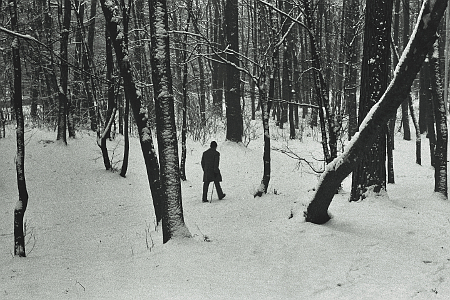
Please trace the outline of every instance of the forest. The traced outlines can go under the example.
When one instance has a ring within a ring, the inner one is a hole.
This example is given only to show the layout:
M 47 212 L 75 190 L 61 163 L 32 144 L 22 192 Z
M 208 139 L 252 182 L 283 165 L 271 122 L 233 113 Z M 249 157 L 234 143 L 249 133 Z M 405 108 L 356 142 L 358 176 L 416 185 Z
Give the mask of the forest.
M 448 199 L 448 104 L 450 49 L 450 14 L 445 0 L 99 0 L 0 0 L 0 137 L 2 173 L 0 184 L 2 220 L 0 235 L 4 276 L 0 292 L 9 299 L 26 298 L 146 299 L 152 291 L 164 299 L 270 299 L 281 293 L 285 299 L 347 299 L 350 295 L 362 299 L 398 299 L 444 297 L 449 291 L 445 284 L 450 278 Z M 208 194 L 210 203 L 201 204 L 201 155 L 212 140 L 218 141 L 226 198 L 218 201 L 214 189 Z M 369 266 L 381 264 L 397 251 L 396 264 L 376 270 Z M 142 283 L 153 271 L 159 280 Z M 333 269 L 325 280 L 319 276 L 327 267 Z M 88 256 L 97 261 L 90 271 Z M 358 258 L 349 262 L 345 255 L 350 253 Z M 67 253 L 61 250 L 72 244 L 75 248 Z M 347 243 L 357 236 L 354 249 Z M 287 272 L 295 274 L 283 284 Z M 137 269 L 144 264 L 150 273 Z M 214 266 L 224 270 L 215 275 Z M 39 256 L 40 266 L 31 259 Z M 302 282 L 302 271 L 309 275 Z M 203 285 L 210 275 L 210 286 Z M 39 271 L 47 274 L 38 280 Z M 386 283 L 385 276 L 396 280 Z M 249 276 L 241 268 L 249 268 Z

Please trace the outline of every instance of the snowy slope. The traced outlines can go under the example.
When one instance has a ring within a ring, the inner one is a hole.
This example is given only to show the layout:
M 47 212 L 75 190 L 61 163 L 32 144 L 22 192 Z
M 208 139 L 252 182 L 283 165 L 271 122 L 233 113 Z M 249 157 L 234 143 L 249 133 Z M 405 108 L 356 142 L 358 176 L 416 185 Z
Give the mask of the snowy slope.
M 161 229 L 155 227 L 150 193 L 138 141 L 132 138 L 130 165 L 127 179 L 104 169 L 94 135 L 81 134 L 66 147 L 46 142 L 54 139 L 55 133 L 29 129 L 27 134 L 26 173 L 30 199 L 26 216 L 29 241 L 27 246 L 28 258 L 12 258 L 13 242 L 12 230 L 14 205 L 17 199 L 14 162 L 15 148 L 14 132 L 10 128 L 7 138 L 0 140 L 0 215 L 0 299 L 450 299 L 450 203 L 433 195 L 433 171 L 429 164 L 426 141 L 423 146 L 423 166 L 414 165 L 414 143 L 397 140 L 395 154 L 396 185 L 388 185 L 388 195 L 368 198 L 358 203 L 347 202 L 350 181 L 345 181 L 343 192 L 336 196 L 330 207 L 333 218 L 328 224 L 320 226 L 304 222 L 302 212 L 318 179 L 305 165 L 298 168 L 296 161 L 278 152 L 272 151 L 272 177 L 268 195 L 254 199 L 252 194 L 262 178 L 262 140 L 252 141 L 248 148 L 224 141 L 218 136 L 225 200 L 219 201 L 214 193 L 212 203 L 201 203 L 202 171 L 199 163 L 202 153 L 207 147 L 188 140 L 187 165 L 187 181 L 182 183 L 185 219 L 194 239 L 162 244 Z M 320 157 L 320 143 L 305 135 L 304 141 L 290 141 L 288 145 L 303 157 Z M 114 161 L 120 161 L 122 148 L 118 139 L 107 144 L 110 150 L 118 146 L 114 152 Z M 272 142 L 275 147 L 282 147 L 288 142 L 275 131 L 277 139 Z

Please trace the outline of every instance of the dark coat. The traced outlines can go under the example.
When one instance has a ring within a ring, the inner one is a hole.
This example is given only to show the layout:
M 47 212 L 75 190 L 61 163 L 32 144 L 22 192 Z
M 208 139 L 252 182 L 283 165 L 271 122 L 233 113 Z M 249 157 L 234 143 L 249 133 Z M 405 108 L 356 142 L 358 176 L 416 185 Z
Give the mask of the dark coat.
M 222 177 L 219 168 L 220 153 L 214 149 L 210 148 L 203 153 L 201 163 L 204 174 L 203 177 L 203 182 L 222 181 Z

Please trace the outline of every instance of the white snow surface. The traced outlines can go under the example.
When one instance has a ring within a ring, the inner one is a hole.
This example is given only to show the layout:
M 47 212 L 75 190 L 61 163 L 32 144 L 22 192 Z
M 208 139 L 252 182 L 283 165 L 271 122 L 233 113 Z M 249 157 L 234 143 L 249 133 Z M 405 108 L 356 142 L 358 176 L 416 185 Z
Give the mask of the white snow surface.
M 268 194 L 260 198 L 252 197 L 263 176 L 263 138 L 251 142 L 248 147 L 224 141 L 224 137 L 216 136 L 221 156 L 222 186 L 227 197 L 219 202 L 214 191 L 212 203 L 201 203 L 202 175 L 200 156 L 207 146 L 188 140 L 186 170 L 188 181 L 181 182 L 185 222 L 194 238 L 174 240 L 162 245 L 161 227 L 155 227 L 153 208 L 143 160 L 138 140 L 132 138 L 129 170 L 126 178 L 104 169 L 94 133 L 80 133 L 66 147 L 46 140 L 54 140 L 57 133 L 31 129 L 26 133 L 26 174 L 29 202 L 25 216 L 27 227 L 27 258 L 13 258 L 13 209 L 18 198 L 15 174 L 15 134 L 11 127 L 0 143 L 0 299 L 450 299 L 450 203 L 433 194 L 433 170 L 429 165 L 428 140 L 422 139 L 423 167 L 415 164 L 415 144 L 396 138 L 395 161 L 396 184 L 389 184 L 387 194 L 380 196 L 371 195 L 362 202 L 349 203 L 350 178 L 344 182 L 342 192 L 335 196 L 330 208 L 333 219 L 323 226 L 304 222 L 303 213 L 318 179 L 305 165 L 298 168 L 295 160 L 272 150 L 272 173 Z M 311 137 L 293 141 L 278 136 L 272 143 L 275 148 L 287 144 L 303 158 L 320 157 L 321 144 Z M 114 160 L 120 169 L 122 145 L 117 146 L 119 139 L 107 142 L 111 155 L 114 148 Z

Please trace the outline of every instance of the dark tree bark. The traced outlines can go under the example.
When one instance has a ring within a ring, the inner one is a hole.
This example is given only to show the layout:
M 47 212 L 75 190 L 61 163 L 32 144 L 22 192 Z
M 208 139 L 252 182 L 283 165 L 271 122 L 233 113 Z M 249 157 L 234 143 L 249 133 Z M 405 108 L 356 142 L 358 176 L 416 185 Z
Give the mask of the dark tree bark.
M 161 166 L 161 184 L 163 199 L 163 217 L 162 221 L 163 233 L 163 242 L 165 243 L 172 239 L 177 238 L 192 237 L 184 222 L 182 202 L 180 174 L 178 156 L 178 148 L 175 123 L 174 104 L 170 63 L 167 7 L 166 0 L 149 0 L 150 16 L 151 52 L 150 58 L 152 69 L 152 75 L 155 100 L 156 123 L 159 155 Z
M 124 127 L 123 131 L 124 139 L 124 149 L 122 165 L 121 169 L 120 176 L 125 177 L 127 172 L 129 159 L 129 107 L 129 102 L 126 98 L 125 101 L 125 107 L 123 116 L 124 120 Z
M 188 92 L 188 65 L 187 48 L 188 36 L 186 33 L 183 45 L 182 44 L 183 50 L 183 58 L 182 63 L 183 61 L 182 94 L 182 131 L 181 135 L 182 143 L 182 152 L 180 166 L 180 176 L 181 180 L 186 181 L 186 161 L 187 151 L 186 147 L 187 133 L 187 114 Z M 189 30 L 190 14 L 189 15 L 186 24 L 186 32 Z
M 159 172 L 160 174 L 158 159 L 153 144 L 152 134 L 146 108 L 142 104 L 141 97 L 141 93 L 137 91 L 130 60 L 124 58 L 128 57 L 128 51 L 123 30 L 119 23 L 123 16 L 119 12 L 119 8 L 115 3 L 105 0 L 101 0 L 102 9 L 105 16 L 106 23 L 112 40 L 121 76 L 123 80 L 123 84 L 126 100 L 130 103 L 138 130 L 141 147 L 145 163 L 155 211 L 157 222 L 161 221 L 162 215 L 163 198 L 161 192 Z
M 429 57 L 427 57 L 424 62 L 422 68 L 420 72 L 420 109 L 420 113 L 426 128 L 427 135 L 426 135 L 429 141 L 430 154 L 430 158 L 431 166 L 435 166 L 435 148 L 436 140 L 434 115 L 433 111 L 433 107 L 432 82 L 432 68 L 431 63 Z
M 102 133 L 100 135 L 100 130 L 97 130 L 97 145 L 100 147 L 102 154 L 104 165 L 106 170 L 111 170 L 111 161 L 110 161 L 108 152 L 106 142 L 108 138 L 108 133 L 109 133 L 115 117 L 116 108 L 115 110 L 114 108 L 113 112 L 110 117 L 107 124 L 105 124 L 105 127 Z
M 387 87 L 390 70 L 390 54 L 391 26 L 393 2 L 389 0 L 370 0 L 366 2 L 366 8 L 363 56 L 361 76 L 361 91 L 359 109 L 359 125 L 369 111 L 378 101 L 383 94 Z M 386 132 L 387 126 L 383 126 L 375 141 L 371 146 L 369 151 L 361 153 L 357 168 L 353 171 L 350 201 L 357 201 L 365 198 L 365 194 L 369 186 L 376 194 L 386 189 Z
M 419 126 L 414 110 L 411 95 L 409 95 L 408 98 L 408 104 L 411 117 L 412 120 L 414 125 L 416 136 L 416 163 L 420 165 L 421 165 L 421 136 Z
M 61 59 L 60 66 L 61 80 L 60 78 L 59 95 L 58 122 L 57 138 L 56 139 L 64 144 L 67 144 L 67 136 L 66 132 L 67 126 L 67 95 L 68 73 L 68 55 L 67 51 L 71 16 L 71 4 L 70 0 L 64 0 L 63 21 L 61 34 L 60 49 L 60 55 Z
M 226 112 L 227 126 L 226 139 L 233 142 L 242 142 L 243 130 L 243 122 L 240 101 L 240 71 L 235 67 L 240 65 L 238 55 L 239 51 L 238 30 L 238 18 L 239 14 L 238 9 L 238 0 L 226 0 L 224 11 L 225 18 L 224 22 L 227 46 L 229 49 L 227 56 L 227 62 L 228 60 L 226 75 L 227 73 L 227 78 L 225 86 L 225 92 Z
M 353 137 L 345 152 L 328 165 L 319 182 L 316 190 L 305 214 L 306 221 L 318 224 L 326 223 L 330 218 L 327 211 L 330 204 L 337 189 L 341 183 L 354 169 L 361 153 L 368 150 L 374 142 L 381 131 L 385 128 L 388 121 L 406 98 L 410 92 L 411 86 L 427 54 L 432 48 L 437 36 L 438 27 L 447 6 L 447 0 L 427 0 L 423 4 L 418 17 L 418 23 L 409 43 L 407 49 L 403 54 L 394 74 L 392 81 L 376 106 L 367 114 L 360 127 L 359 133 Z
M 16 168 L 18 191 L 19 198 L 14 209 L 14 256 L 25 257 L 26 255 L 25 246 L 24 225 L 23 221 L 28 202 L 28 195 L 26 185 L 24 165 L 25 153 L 24 130 L 24 120 L 22 104 L 22 73 L 20 57 L 20 43 L 18 37 L 14 37 L 11 45 L 13 68 L 13 90 L 11 91 L 17 125 L 16 130 L 17 149 L 16 156 Z M 17 4 L 16 0 L 8 0 L 10 14 L 11 30 L 17 32 L 18 26 Z
M 344 98 L 346 99 L 347 111 L 349 117 L 348 126 L 348 140 L 355 134 L 358 129 L 357 118 L 357 107 L 356 96 L 358 85 L 357 81 L 358 75 L 358 69 L 357 65 L 358 59 L 359 39 L 358 34 L 359 8 L 359 0 L 344 0 L 345 31 L 344 53 L 345 61 L 344 92 Z
M 111 39 L 109 32 L 107 28 L 105 28 L 105 39 L 106 69 L 107 91 L 107 120 L 109 120 L 113 110 L 116 108 L 116 98 L 115 91 L 114 72 L 115 72 L 113 56 L 113 47 Z M 90 45 L 90 36 L 94 34 L 94 29 L 91 29 L 90 25 L 89 34 L 89 48 L 94 45 Z M 92 128 L 98 125 L 92 123 L 96 120 L 91 118 L 91 128 Z M 91 17 L 92 19 L 92 14 L 96 12 L 96 9 L 92 8 L 95 6 L 91 6 Z M 111 132 L 110 129 L 107 133 L 107 138 L 110 138 Z M 96 5 L 96 0 L 92 0 L 91 5 Z M 92 21 L 95 27 L 95 16 Z M 124 31 L 128 32 L 127 27 L 126 29 L 124 25 Z M 126 167 L 125 172 L 122 176 L 124 177 L 126 173 Z
M 409 35 L 410 9 L 410 5 L 409 0 L 402 0 L 403 8 L 403 45 L 405 48 L 407 44 L 409 39 Z M 403 139 L 406 140 L 411 140 L 411 135 L 409 123 L 408 108 L 408 99 L 406 99 L 402 105 L 401 107 L 402 115 Z
M 429 56 L 432 74 L 431 78 L 432 90 L 433 107 L 435 119 L 436 129 L 435 159 L 434 169 L 435 167 L 435 184 L 434 191 L 442 195 L 446 199 L 448 198 L 447 175 L 447 153 L 448 137 L 447 120 L 445 106 L 445 102 L 443 98 L 443 93 L 440 76 L 439 53 L 438 43 L 437 40 L 434 44 L 434 50 Z

